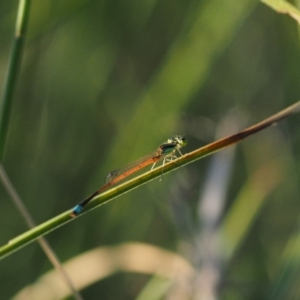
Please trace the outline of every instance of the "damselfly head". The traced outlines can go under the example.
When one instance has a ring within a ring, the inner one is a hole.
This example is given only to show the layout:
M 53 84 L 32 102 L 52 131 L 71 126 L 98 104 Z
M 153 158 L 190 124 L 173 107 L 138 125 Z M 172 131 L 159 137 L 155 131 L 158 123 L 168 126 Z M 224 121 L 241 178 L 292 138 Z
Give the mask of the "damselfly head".
M 167 142 L 167 143 L 171 143 L 176 144 L 176 146 L 180 148 L 186 146 L 187 144 L 187 139 L 182 135 L 176 135 L 174 136 L 169 138 Z

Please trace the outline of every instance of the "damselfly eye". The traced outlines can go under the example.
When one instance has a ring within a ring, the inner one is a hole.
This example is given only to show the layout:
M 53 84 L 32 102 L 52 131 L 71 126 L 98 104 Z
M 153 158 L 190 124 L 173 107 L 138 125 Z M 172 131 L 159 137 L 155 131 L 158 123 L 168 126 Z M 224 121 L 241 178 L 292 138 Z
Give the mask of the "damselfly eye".
M 176 137 L 170 137 L 167 141 L 167 143 L 172 143 L 176 142 Z
M 182 145 L 180 146 L 182 147 L 186 145 L 187 143 L 187 139 L 183 136 L 178 136 L 177 139 L 178 144 Z

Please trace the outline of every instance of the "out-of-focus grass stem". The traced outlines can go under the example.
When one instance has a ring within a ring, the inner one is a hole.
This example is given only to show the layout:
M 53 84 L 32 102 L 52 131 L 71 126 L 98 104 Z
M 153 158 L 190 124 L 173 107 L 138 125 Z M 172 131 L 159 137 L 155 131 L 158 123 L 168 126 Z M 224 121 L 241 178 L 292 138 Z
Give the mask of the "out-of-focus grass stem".
M 17 18 L 15 32 L 12 44 L 11 52 L 6 76 L 3 89 L 3 92 L 0 104 L 0 161 L 4 160 L 3 159 L 7 135 L 8 131 L 11 112 L 13 104 L 13 98 L 17 83 L 19 71 L 22 59 L 23 49 L 27 27 L 29 20 L 29 16 L 31 0 L 20 0 L 19 5 Z

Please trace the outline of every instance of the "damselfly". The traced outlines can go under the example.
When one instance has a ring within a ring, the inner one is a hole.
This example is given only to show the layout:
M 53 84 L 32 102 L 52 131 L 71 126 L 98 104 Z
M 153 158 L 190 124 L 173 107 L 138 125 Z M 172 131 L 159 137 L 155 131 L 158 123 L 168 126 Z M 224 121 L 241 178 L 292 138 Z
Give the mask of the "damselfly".
M 181 135 L 177 135 L 169 138 L 166 142 L 159 146 L 157 150 L 153 153 L 138 160 L 122 168 L 113 171 L 108 174 L 106 178 L 105 183 L 102 187 L 80 203 L 74 207 L 70 215 L 73 217 L 75 217 L 82 212 L 83 208 L 95 197 L 107 189 L 121 182 L 126 179 L 132 174 L 139 171 L 147 166 L 152 164 L 151 171 L 157 162 L 163 158 L 163 166 L 166 161 L 170 161 L 176 158 L 176 150 L 181 156 L 182 154 L 179 149 L 187 144 L 187 141 L 185 137 Z

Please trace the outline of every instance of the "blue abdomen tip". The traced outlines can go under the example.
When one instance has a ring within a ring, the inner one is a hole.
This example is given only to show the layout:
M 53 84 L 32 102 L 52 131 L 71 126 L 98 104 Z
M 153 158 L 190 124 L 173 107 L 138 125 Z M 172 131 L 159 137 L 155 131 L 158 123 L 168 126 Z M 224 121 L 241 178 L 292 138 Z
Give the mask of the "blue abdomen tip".
M 83 208 L 81 205 L 76 205 L 73 209 L 70 215 L 73 217 L 75 217 L 79 214 L 80 214 Z

